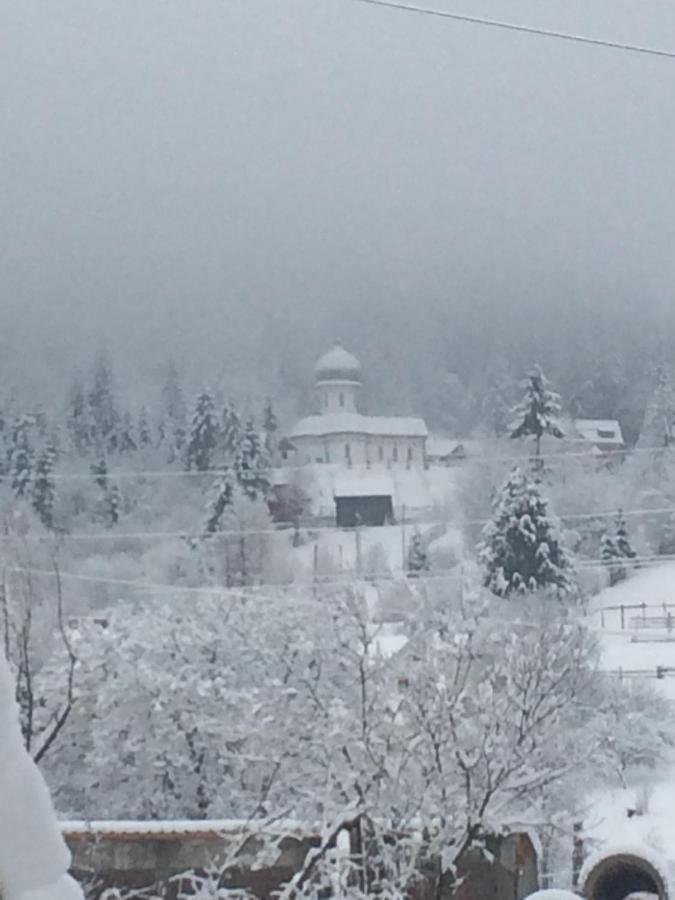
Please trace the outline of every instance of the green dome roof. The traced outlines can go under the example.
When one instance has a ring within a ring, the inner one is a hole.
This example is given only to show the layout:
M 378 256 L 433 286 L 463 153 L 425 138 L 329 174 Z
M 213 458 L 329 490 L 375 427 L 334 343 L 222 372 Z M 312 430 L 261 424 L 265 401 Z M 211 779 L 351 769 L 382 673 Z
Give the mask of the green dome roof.
M 357 358 L 347 351 L 338 343 L 318 360 L 315 369 L 316 381 L 342 380 L 353 381 L 361 381 L 361 366 Z

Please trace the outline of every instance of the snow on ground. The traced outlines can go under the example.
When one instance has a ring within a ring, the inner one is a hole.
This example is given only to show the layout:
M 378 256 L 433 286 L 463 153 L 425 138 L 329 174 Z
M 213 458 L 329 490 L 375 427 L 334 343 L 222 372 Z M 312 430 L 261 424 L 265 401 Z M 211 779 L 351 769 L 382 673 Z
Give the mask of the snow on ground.
M 646 616 L 664 616 L 659 604 L 675 602 L 675 563 L 666 563 L 662 566 L 635 572 L 625 581 L 598 594 L 592 603 L 589 624 L 597 631 L 601 644 L 603 669 L 611 671 L 639 672 L 641 679 L 652 673 L 648 683 L 675 701 L 675 677 L 655 678 L 657 667 L 675 668 L 675 633 L 670 637 L 666 628 L 635 628 L 634 618 L 643 615 L 640 610 L 624 610 L 625 630 L 621 630 L 620 611 L 606 608 L 647 603 Z M 602 793 L 594 805 L 585 822 L 586 836 L 598 846 L 616 847 L 625 846 L 642 847 L 665 857 L 675 873 L 675 764 L 656 774 L 652 781 Z M 604 629 L 601 623 L 600 609 L 604 609 Z M 644 814 L 629 812 L 645 808 Z

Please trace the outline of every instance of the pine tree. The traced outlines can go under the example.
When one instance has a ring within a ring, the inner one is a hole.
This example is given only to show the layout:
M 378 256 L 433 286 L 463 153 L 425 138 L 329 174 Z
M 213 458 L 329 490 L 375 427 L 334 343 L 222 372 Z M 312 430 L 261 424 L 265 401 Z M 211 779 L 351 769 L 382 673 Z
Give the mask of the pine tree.
M 606 533 L 602 535 L 601 544 L 601 557 L 603 564 L 609 569 L 609 576 L 610 586 L 612 586 L 622 579 L 621 568 L 616 562 L 621 556 L 618 550 L 616 542 L 613 537 Z
M 229 470 L 224 470 L 222 474 L 215 480 L 211 490 L 207 506 L 207 519 L 205 529 L 206 533 L 213 534 L 219 530 L 222 522 L 222 518 L 226 510 L 232 506 L 234 491 L 233 480 Z
M 45 527 L 52 530 L 54 526 L 54 507 L 56 496 L 56 486 L 54 476 L 54 469 L 57 456 L 56 446 L 54 440 L 48 440 L 44 448 L 38 457 L 35 468 L 35 474 L 32 489 L 32 504 L 34 509 Z
M 122 498 L 120 490 L 117 484 L 113 484 L 106 493 L 104 499 L 105 510 L 111 527 L 117 525 L 119 521 Z
M 538 464 L 541 454 L 541 439 L 546 433 L 558 439 L 565 436 L 558 420 L 561 408 L 559 395 L 551 390 L 549 383 L 540 366 L 535 366 L 521 386 L 525 389 L 525 396 L 512 412 L 514 419 L 510 432 L 511 439 L 530 437 L 535 438 L 535 456 Z
M 77 453 L 81 456 L 85 455 L 89 448 L 91 443 L 92 426 L 89 419 L 88 405 L 84 387 L 80 379 L 76 378 L 71 384 L 68 395 L 66 409 L 66 424 L 71 441 Z
M 240 441 L 235 463 L 235 472 L 238 483 L 247 497 L 251 500 L 255 500 L 260 496 L 265 497 L 269 488 L 269 461 L 262 445 L 253 419 L 249 418 Z
M 215 414 L 213 397 L 205 391 L 199 395 L 196 404 L 191 429 L 186 449 L 186 464 L 188 469 L 194 469 L 198 471 L 208 471 L 213 465 L 213 456 L 218 444 L 219 436 L 219 429 Z
M 498 596 L 507 596 L 514 593 L 546 589 L 555 591 L 559 596 L 570 595 L 577 592 L 572 562 L 562 542 L 557 523 L 548 513 L 546 499 L 541 495 L 538 485 L 515 467 L 495 498 L 491 520 L 483 530 L 479 553 L 479 559 L 484 570 L 484 585 Z
M 675 393 L 669 372 L 664 368 L 660 368 L 657 372 L 655 390 L 647 406 L 641 431 L 636 447 L 641 450 L 651 449 L 656 450 L 669 447 L 675 442 L 674 428 L 675 424 Z
M 90 470 L 94 476 L 94 481 L 104 495 L 107 493 L 108 485 L 108 468 L 106 458 L 102 455 L 97 461 L 90 466 Z
M 118 437 L 119 417 L 114 400 L 112 372 L 106 354 L 100 350 L 95 361 L 93 375 L 93 384 L 88 399 L 89 413 L 92 431 L 92 442 L 103 451 L 112 452 L 118 450 Z
M 272 459 L 276 446 L 276 434 L 278 427 L 278 421 L 272 406 L 271 401 L 268 399 L 265 406 L 263 416 L 263 428 L 265 435 L 265 445 L 268 458 Z
M 119 430 L 118 439 L 118 449 L 121 454 L 130 454 L 136 452 L 138 448 L 131 415 L 127 410 L 122 417 Z
M 427 553 L 423 545 L 421 537 L 419 533 L 415 532 L 412 537 L 408 553 L 407 567 L 410 575 L 415 576 L 427 571 L 430 569 L 430 565 Z
M 137 430 L 139 446 L 146 449 L 153 444 L 152 432 L 146 407 L 144 405 L 140 411 Z
M 33 477 L 34 455 L 31 439 L 32 420 L 30 416 L 24 415 L 16 422 L 12 431 L 9 459 L 9 472 L 13 491 L 17 497 L 26 497 Z
M 635 559 L 636 553 L 631 544 L 627 529 L 626 522 L 621 508 L 617 514 L 615 523 L 616 545 L 618 554 L 625 559 Z
M 224 459 L 228 464 L 234 462 L 238 453 L 240 443 L 242 439 L 242 429 L 241 420 L 233 401 L 229 400 L 223 411 L 222 417 L 221 434 L 221 446 Z
M 169 461 L 173 462 L 182 452 L 185 446 L 187 434 L 187 415 L 185 398 L 181 387 L 179 374 L 173 360 L 169 360 L 165 383 L 162 389 L 162 399 L 166 424 L 161 427 L 163 434 L 160 438 L 161 442 L 167 444 L 169 449 Z

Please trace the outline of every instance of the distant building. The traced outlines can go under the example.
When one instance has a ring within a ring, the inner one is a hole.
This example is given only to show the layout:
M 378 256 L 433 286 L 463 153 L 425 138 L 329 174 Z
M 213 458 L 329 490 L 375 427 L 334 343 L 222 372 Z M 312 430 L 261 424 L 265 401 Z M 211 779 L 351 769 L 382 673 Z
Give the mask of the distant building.
M 573 423 L 576 440 L 589 446 L 602 453 L 612 452 L 625 449 L 625 443 L 619 422 L 615 420 L 595 419 L 576 419 Z
M 426 458 L 428 463 L 434 465 L 444 465 L 448 466 L 453 465 L 466 459 L 467 455 L 466 448 L 462 442 L 448 438 L 432 436 L 428 439 L 426 447 Z
M 300 419 L 287 438 L 293 450 L 288 449 L 288 461 L 298 465 L 333 464 L 386 468 L 399 467 L 424 467 L 426 456 L 427 426 L 422 418 L 369 416 L 361 414 L 358 410 L 358 396 L 361 386 L 361 365 L 353 355 L 338 344 L 320 358 L 315 367 L 315 391 L 319 413 Z

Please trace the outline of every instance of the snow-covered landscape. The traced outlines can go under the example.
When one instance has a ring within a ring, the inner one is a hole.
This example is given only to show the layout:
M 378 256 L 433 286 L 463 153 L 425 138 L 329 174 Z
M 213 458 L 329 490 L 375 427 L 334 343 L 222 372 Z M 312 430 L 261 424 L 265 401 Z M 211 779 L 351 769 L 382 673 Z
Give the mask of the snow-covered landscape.
M 0 97 L 0 900 L 675 900 L 675 256 L 672 78 L 675 55 L 675 5 L 647 0 L 639 8 L 606 0 L 473 0 L 419 0 L 67 0 L 42 4 L 3 3 Z

